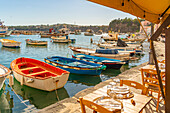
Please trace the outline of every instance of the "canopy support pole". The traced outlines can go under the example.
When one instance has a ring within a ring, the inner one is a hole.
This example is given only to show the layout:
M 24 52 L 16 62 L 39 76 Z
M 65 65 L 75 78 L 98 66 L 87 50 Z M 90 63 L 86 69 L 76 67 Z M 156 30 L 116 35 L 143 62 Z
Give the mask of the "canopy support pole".
M 166 113 L 170 113 L 170 106 L 169 108 L 170 102 L 170 90 L 167 89 L 170 88 L 170 75 L 169 77 L 170 73 L 170 69 L 167 68 L 170 67 L 170 27 L 169 29 L 165 29 L 166 40 L 165 38 L 166 42 L 165 40 L 165 68 L 166 66 L 165 75 L 166 73 L 165 80 L 165 93 L 166 91 L 165 96 L 166 96 L 165 103 L 165 111 Z
M 158 76 L 159 83 L 161 90 L 163 99 L 165 100 L 164 90 L 163 87 L 162 80 L 160 74 L 160 72 L 158 64 L 155 50 L 153 42 L 154 41 L 157 39 L 162 32 L 163 29 L 167 27 L 170 23 L 170 14 L 166 19 L 157 30 L 151 37 L 151 47 L 153 54 L 153 56 L 155 64 L 156 69 Z

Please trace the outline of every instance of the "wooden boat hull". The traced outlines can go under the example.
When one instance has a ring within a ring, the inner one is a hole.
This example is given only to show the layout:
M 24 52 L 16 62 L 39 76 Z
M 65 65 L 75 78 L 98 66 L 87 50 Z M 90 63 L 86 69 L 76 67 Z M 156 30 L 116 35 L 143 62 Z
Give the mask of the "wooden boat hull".
M 70 46 L 69 48 L 73 51 L 74 54 L 79 54 L 79 53 L 93 56 L 102 57 L 113 59 L 115 59 L 123 61 L 127 61 L 127 63 L 130 59 L 130 54 L 126 53 L 127 54 L 104 54 L 94 53 L 96 52 L 92 49 L 88 49 L 85 51 L 83 51 L 79 50 L 83 48 L 78 47 L 74 47 Z M 95 52 L 90 52 L 93 51 Z
M 20 44 L 22 43 L 13 43 L 7 42 L 3 42 L 2 45 L 3 47 L 14 48 L 20 48 Z
M 127 41 L 136 42 L 134 41 L 141 42 L 142 42 L 146 39 L 121 39 L 122 41 L 129 42 Z M 119 39 L 113 38 L 103 37 L 104 41 L 107 41 L 105 42 L 110 41 L 117 41 Z
M 51 78 L 50 78 L 46 80 L 37 79 L 33 79 L 34 82 L 32 83 L 30 83 L 27 81 L 32 79 L 32 78 L 24 76 L 23 77 L 20 73 L 19 75 L 16 71 L 13 71 L 13 74 L 16 80 L 21 83 L 23 82 L 24 85 L 34 88 L 46 91 L 52 91 L 63 87 L 67 82 L 69 75 L 70 74 L 66 74 L 62 75 L 62 79 L 61 77 Z M 55 82 L 58 80 L 60 82 Z
M 12 61 L 11 65 L 12 71 L 13 69 L 13 74 L 17 81 L 18 81 L 22 84 L 20 85 L 26 85 L 30 87 L 46 91 L 52 91 L 63 87 L 67 82 L 69 76 L 69 72 L 66 71 L 55 67 L 40 61 L 34 59 L 26 58 L 19 58 Z M 30 72 L 31 70 L 31 74 Z
M 15 48 L 19 48 L 21 44 L 21 42 L 19 42 L 12 40 L 6 39 L 2 39 L 0 40 L 1 42 L 3 47 Z
M 95 34 L 91 33 L 84 33 L 85 36 L 93 36 Z
M 102 71 L 103 70 L 79 70 L 75 69 L 65 68 L 61 66 L 56 66 L 58 67 L 65 70 L 69 71 L 71 73 L 81 75 L 100 75 Z
M 79 61 L 83 63 L 85 63 L 89 65 L 93 64 L 94 65 L 96 66 L 95 68 L 80 67 L 78 66 L 72 66 L 59 63 L 52 60 L 50 59 L 54 58 L 58 58 L 58 57 L 52 57 L 50 58 L 51 57 L 43 59 L 46 60 L 44 61 L 52 65 L 68 71 L 71 73 L 85 75 L 100 75 L 102 71 L 102 70 L 106 68 L 103 64 L 103 66 L 99 64 L 97 64 L 97 66 L 96 65 L 96 64 L 84 61 L 73 59 L 75 61 Z M 64 58 L 67 59 L 72 59 L 70 58 Z M 59 59 L 60 58 L 62 57 L 59 57 Z
M 42 46 L 47 46 L 47 42 L 43 42 L 37 43 L 26 41 L 26 44 L 29 45 Z
M 10 74 L 11 72 L 8 68 L 0 64 L 0 90 L 1 90 L 5 81 L 6 76 Z
M 73 43 L 77 40 L 73 39 L 52 39 L 53 42 L 58 43 Z
M 97 64 L 102 64 L 106 66 L 106 69 L 120 69 L 122 67 L 122 65 L 124 65 L 125 64 L 125 62 L 121 62 L 121 61 L 111 61 L 109 62 L 109 61 L 104 61 L 104 59 L 106 60 L 112 60 L 112 59 L 105 59 L 104 57 L 103 60 L 100 61 L 100 60 L 98 60 L 96 59 L 97 61 L 93 61 L 94 63 L 97 63 Z M 83 60 L 88 62 L 91 62 L 91 60 L 88 60 L 90 57 L 88 57 L 89 55 L 85 55 L 85 57 L 87 57 L 87 59 L 81 58 L 81 57 L 79 58 L 77 57 L 77 55 L 83 55 L 83 54 L 72 55 L 72 57 L 77 59 Z M 98 63 L 97 61 L 99 61 Z M 100 57 L 97 57 L 100 58 Z M 95 59 L 95 58 L 94 58 Z
M 41 35 L 41 38 L 51 38 L 51 35 Z

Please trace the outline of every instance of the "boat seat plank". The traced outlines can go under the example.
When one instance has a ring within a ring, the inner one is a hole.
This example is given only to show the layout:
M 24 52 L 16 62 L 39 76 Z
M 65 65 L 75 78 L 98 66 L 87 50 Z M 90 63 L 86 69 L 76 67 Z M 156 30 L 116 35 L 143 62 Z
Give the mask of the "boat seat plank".
M 26 70 L 35 69 L 40 67 L 34 66 L 36 67 L 31 67 L 20 69 L 21 71 Z
M 45 73 L 50 72 L 48 71 L 42 71 L 38 72 L 25 75 L 27 76 L 32 76 Z

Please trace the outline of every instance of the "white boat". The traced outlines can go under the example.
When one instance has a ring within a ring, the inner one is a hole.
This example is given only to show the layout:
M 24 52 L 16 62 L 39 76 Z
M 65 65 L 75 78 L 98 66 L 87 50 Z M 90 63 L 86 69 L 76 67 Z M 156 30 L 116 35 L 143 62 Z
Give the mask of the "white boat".
M 42 90 L 48 91 L 52 91 L 63 87 L 67 82 L 69 76 L 69 72 L 55 67 L 45 63 L 38 60 L 33 59 L 29 58 L 17 58 L 11 62 L 11 66 L 13 73 L 13 74 L 17 81 L 19 81 L 23 86 L 23 84 L 28 86 L 31 87 Z
M 9 30 L 8 27 L 7 27 L 3 25 L 4 22 L 0 20 L 0 37 L 2 37 L 9 36 L 12 32 L 14 30 Z
M 81 53 L 84 54 L 94 56 L 103 57 L 108 58 L 115 59 L 123 61 L 128 61 L 134 59 L 134 57 L 131 57 L 131 54 L 134 54 L 134 52 L 130 53 L 131 52 L 119 52 L 116 50 L 102 49 L 104 50 L 100 49 L 92 49 L 80 47 L 76 47 L 70 46 L 69 47 L 74 53 L 75 54 Z
M 1 42 L 3 47 L 16 48 L 20 48 L 21 42 L 16 41 L 7 39 L 1 39 L 0 42 Z
M 6 76 L 10 74 L 11 72 L 8 68 L 0 64 L 0 91 L 2 89 Z
M 64 36 L 55 36 L 57 37 L 53 36 L 51 37 L 52 41 L 58 43 L 73 43 L 77 40 L 75 39 L 70 39 L 68 35 Z

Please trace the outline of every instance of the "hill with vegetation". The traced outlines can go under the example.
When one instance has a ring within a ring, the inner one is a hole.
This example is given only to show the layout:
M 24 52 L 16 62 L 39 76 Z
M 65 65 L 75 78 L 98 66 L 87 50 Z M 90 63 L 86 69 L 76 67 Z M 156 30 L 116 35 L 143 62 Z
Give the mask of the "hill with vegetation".
M 137 19 L 133 19 L 125 17 L 127 18 L 123 19 L 120 19 L 120 18 L 112 20 L 109 24 L 109 30 L 113 30 L 112 31 L 124 33 L 129 32 L 139 32 L 140 28 L 140 24 Z M 142 21 L 144 20 L 139 20 Z
M 88 29 L 92 29 L 95 33 L 96 32 L 100 30 L 102 30 L 104 32 L 108 32 L 110 30 L 117 32 L 125 33 L 128 32 L 138 32 L 140 28 L 140 25 L 137 19 L 133 19 L 129 18 L 122 19 L 118 18 L 120 19 L 115 19 L 110 22 L 109 25 L 110 26 L 104 25 L 99 26 L 95 25 L 85 26 L 69 24 L 59 24 L 47 25 L 49 24 L 45 25 L 36 25 L 20 26 L 9 26 L 9 28 L 15 28 L 15 30 L 19 30 L 32 31 L 44 31 L 48 32 L 49 30 L 49 29 L 53 28 L 56 32 L 57 31 L 60 29 L 65 27 L 71 30 L 71 31 L 80 30 L 83 32 L 84 32 Z

